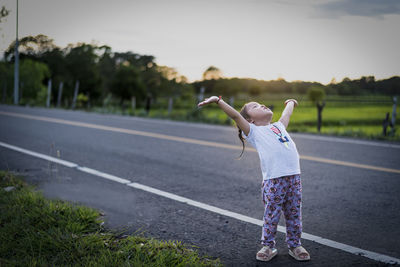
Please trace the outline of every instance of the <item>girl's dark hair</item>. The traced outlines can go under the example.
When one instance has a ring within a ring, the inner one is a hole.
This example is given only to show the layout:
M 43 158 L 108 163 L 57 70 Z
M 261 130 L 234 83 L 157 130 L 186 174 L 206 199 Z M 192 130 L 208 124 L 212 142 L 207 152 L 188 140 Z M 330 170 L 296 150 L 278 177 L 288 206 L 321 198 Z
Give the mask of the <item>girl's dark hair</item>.
M 238 159 L 240 159 L 244 152 L 245 146 L 245 139 L 243 137 L 242 132 L 243 132 L 237 125 L 238 131 L 238 136 L 240 140 L 242 143 L 242 151 Z M 250 118 L 250 116 L 248 115 L 246 107 L 247 103 L 241 108 L 240 113 L 246 120 L 249 120 Z

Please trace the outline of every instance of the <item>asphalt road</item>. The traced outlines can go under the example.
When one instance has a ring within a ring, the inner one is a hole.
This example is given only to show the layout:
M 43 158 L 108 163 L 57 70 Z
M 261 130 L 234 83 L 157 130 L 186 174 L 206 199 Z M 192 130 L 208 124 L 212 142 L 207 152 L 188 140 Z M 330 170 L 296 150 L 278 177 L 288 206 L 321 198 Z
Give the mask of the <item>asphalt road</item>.
M 233 145 L 241 148 L 234 127 L 216 126 L 70 111 L 0 105 L 0 142 L 55 157 L 58 149 L 60 158 L 68 161 L 200 202 L 261 220 L 263 213 L 260 187 L 261 183 L 261 173 L 257 154 L 248 149 L 241 160 L 237 160 L 240 150 L 186 142 L 46 121 L 11 115 L 17 113 L 106 126 Z M 268 263 L 257 262 L 254 257 L 260 246 L 261 227 L 146 192 L 24 154 L 0 146 L 0 169 L 12 171 L 24 176 L 48 197 L 71 201 L 97 208 L 105 213 L 106 226 L 117 231 L 135 232 L 161 239 L 180 240 L 184 243 L 197 246 L 200 252 L 219 258 L 228 266 L 384 266 L 384 263 L 308 240 L 302 240 L 303 246 L 311 253 L 312 261 L 304 263 L 298 263 L 288 255 L 283 233 L 278 232 L 277 237 L 278 256 Z M 387 168 L 388 170 L 375 170 L 361 167 L 321 162 L 304 157 L 301 161 L 303 193 L 303 232 L 369 251 L 400 259 L 400 192 L 400 145 L 388 146 L 386 142 L 367 142 L 359 144 L 347 138 L 318 138 L 314 135 L 296 134 L 292 135 L 300 155 Z M 285 225 L 282 217 L 279 225 Z

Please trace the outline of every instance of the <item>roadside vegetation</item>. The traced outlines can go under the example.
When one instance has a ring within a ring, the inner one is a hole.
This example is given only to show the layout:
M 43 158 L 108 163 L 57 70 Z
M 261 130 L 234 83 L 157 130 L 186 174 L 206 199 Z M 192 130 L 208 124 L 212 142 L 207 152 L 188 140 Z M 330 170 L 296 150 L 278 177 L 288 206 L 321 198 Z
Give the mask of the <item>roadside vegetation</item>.
M 99 211 L 84 206 L 76 205 L 61 200 L 49 200 L 45 198 L 31 186 L 24 183 L 22 179 L 4 171 L 0 171 L 0 266 L 222 266 L 219 259 L 212 259 L 206 256 L 201 256 L 193 247 L 185 245 L 178 241 L 162 241 L 138 235 L 126 235 L 113 232 L 104 228 L 102 217 Z
M 320 133 L 317 129 L 317 110 L 315 106 L 307 97 L 307 95 L 292 95 L 288 94 L 278 95 L 264 95 L 256 97 L 250 97 L 242 96 L 235 100 L 234 106 L 238 111 L 247 101 L 257 101 L 273 108 L 274 115 L 273 121 L 279 120 L 284 108 L 284 101 L 289 98 L 294 98 L 299 101 L 299 105 L 295 110 L 291 118 L 288 129 L 289 132 L 297 132 L 338 136 L 357 137 L 357 138 L 381 140 L 396 141 L 400 141 L 400 125 L 396 123 L 394 135 L 390 135 L 391 127 L 387 127 L 387 135 L 383 136 L 383 122 L 387 112 L 391 117 L 393 106 L 392 99 L 387 96 L 327 96 L 325 108 L 322 113 L 322 125 Z M 223 125 L 230 125 L 234 127 L 234 122 L 223 112 L 216 106 L 211 105 L 206 108 L 198 109 L 196 106 L 196 100 L 191 101 L 192 106 L 186 105 L 182 105 L 168 112 L 168 99 L 159 98 L 155 104 L 153 109 L 147 114 L 144 109 L 121 108 L 116 105 L 83 109 L 89 112 L 108 113 L 132 116 L 136 116 L 174 120 L 183 121 L 200 122 Z M 399 107 L 397 107 L 397 114 L 399 114 Z
M 277 120 L 282 112 L 284 100 L 295 97 L 300 103 L 293 114 L 288 131 L 301 132 L 358 137 L 364 138 L 400 141 L 400 133 L 396 122 L 394 130 L 389 126 L 385 135 L 383 131 L 383 123 L 389 113 L 385 125 L 389 125 L 392 118 L 393 102 L 395 96 L 400 97 L 400 76 L 395 76 L 377 81 L 374 76 L 364 76 L 352 80 L 347 77 L 337 82 L 334 76 L 329 84 L 322 84 L 318 82 L 298 81 L 287 82 L 284 78 L 267 81 L 248 78 L 226 78 L 218 67 L 211 66 L 204 70 L 201 80 L 190 82 L 173 68 L 157 64 L 154 56 L 135 53 L 131 51 L 117 52 L 107 45 L 82 43 L 70 44 L 65 47 L 58 47 L 50 37 L 40 34 L 36 36 L 25 36 L 19 40 L 19 88 L 18 105 L 29 106 L 42 106 L 52 108 L 76 109 L 97 112 L 118 114 L 230 125 L 232 121 L 221 111 L 211 105 L 205 109 L 197 109 L 196 105 L 202 98 L 213 95 L 222 95 L 225 101 L 238 109 L 247 101 L 257 101 L 272 107 L 275 114 L 273 119 Z M 15 40 L 4 52 L 0 61 L 0 103 L 14 104 L 14 84 Z

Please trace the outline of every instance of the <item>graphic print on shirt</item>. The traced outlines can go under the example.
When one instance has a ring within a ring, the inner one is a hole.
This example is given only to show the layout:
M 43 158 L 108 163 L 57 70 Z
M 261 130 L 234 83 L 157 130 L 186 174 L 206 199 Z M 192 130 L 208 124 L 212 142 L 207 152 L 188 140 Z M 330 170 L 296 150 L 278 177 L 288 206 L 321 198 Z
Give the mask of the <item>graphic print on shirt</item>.
M 285 145 L 288 149 L 288 144 L 289 140 L 287 136 L 283 136 L 282 133 L 277 126 L 273 125 L 271 128 L 272 131 L 277 135 L 278 139 L 281 143 L 285 144 Z

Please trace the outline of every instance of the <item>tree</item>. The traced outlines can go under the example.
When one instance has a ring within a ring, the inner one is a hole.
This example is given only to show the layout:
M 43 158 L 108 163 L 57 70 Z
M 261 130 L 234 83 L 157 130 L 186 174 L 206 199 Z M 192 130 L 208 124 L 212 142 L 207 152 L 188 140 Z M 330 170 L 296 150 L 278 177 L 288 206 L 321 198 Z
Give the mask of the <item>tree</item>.
M 354 95 L 360 92 L 358 88 L 355 88 L 359 86 L 355 83 L 353 83 L 351 79 L 347 77 L 345 77 L 340 83 L 335 85 L 336 88 L 339 95 Z
M 157 65 L 156 68 L 159 73 L 165 78 L 170 81 L 174 80 L 175 82 L 180 83 L 185 83 L 187 82 L 187 78 L 184 76 L 179 74 L 176 70 L 176 69 L 166 66 L 163 66 Z
M 141 71 L 145 71 L 146 69 L 150 69 L 157 66 L 155 62 L 155 57 L 150 55 L 142 55 L 134 53 L 130 51 L 126 52 L 122 52 L 114 53 L 114 59 L 117 65 L 122 64 L 128 65 L 132 65 L 136 67 Z
M 114 58 L 117 65 L 133 66 L 137 68 L 140 72 L 141 80 L 143 84 L 145 89 L 146 101 L 146 108 L 147 114 L 150 110 L 152 101 L 157 98 L 160 92 L 160 87 L 162 83 L 163 78 L 161 74 L 157 69 L 157 65 L 155 62 L 155 57 L 150 55 L 141 55 L 130 52 L 119 53 L 115 53 Z
M 261 87 L 258 85 L 252 85 L 249 89 L 249 94 L 254 97 L 260 95 L 261 93 Z
M 112 53 L 111 48 L 111 47 L 105 45 L 98 48 L 98 49 L 100 53 L 98 63 L 97 65 L 101 80 L 101 87 L 100 92 L 101 90 L 102 94 L 101 98 L 104 99 L 110 92 L 111 94 L 111 89 L 115 74 L 117 69 L 117 65 L 115 61 L 114 53 Z
M 157 71 L 156 66 L 156 65 L 148 64 L 152 67 L 146 67 L 141 73 L 144 85 L 145 85 L 146 93 L 146 105 L 145 107 L 147 115 L 150 111 L 151 105 L 153 100 L 157 98 L 160 92 L 160 88 L 162 83 L 164 79 L 161 74 Z
M 5 8 L 7 7 L 3 6 L 2 6 L 0 10 L 0 23 L 8 16 L 10 11 Z M 2 37 L 4 38 L 4 36 L 2 33 Z M 1 31 L 1 27 L 0 29 Z
M 0 11 L 0 22 L 1 22 L 3 18 L 7 17 L 9 13 L 9 10 L 6 9 L 5 6 L 2 6 L 1 10 Z
M 19 93 L 21 97 L 21 103 L 29 104 L 33 105 L 37 104 L 44 105 L 46 100 L 47 94 L 47 88 L 44 82 L 49 78 L 50 74 L 49 69 L 47 65 L 41 62 L 35 61 L 30 59 L 26 59 L 21 61 L 20 68 L 20 88 Z M 14 70 L 14 64 L 6 62 L 0 62 L 0 70 L 1 90 L 4 97 L 9 96 L 8 98 L 12 95 L 12 91 L 6 88 L 10 88 L 13 83 Z M 2 98 L 3 101 L 3 95 Z
M 61 82 L 65 83 L 72 78 L 67 68 L 65 57 L 63 52 L 58 46 L 53 49 L 45 52 L 41 56 L 40 61 L 44 63 L 48 66 L 50 73 L 50 77 L 49 77 L 52 81 L 53 86 L 52 87 L 52 93 L 53 101 L 55 104 L 57 100 L 58 90 L 59 86 Z
M 216 80 L 222 78 L 222 71 L 216 67 L 215 66 L 211 66 L 207 68 L 207 69 L 203 74 L 203 80 L 209 80 L 213 79 Z
M 286 80 L 282 78 L 278 78 L 277 80 L 270 81 L 270 85 L 272 90 L 277 93 L 288 93 L 292 92 L 292 84 L 287 82 Z
M 0 82 L 1 102 L 4 103 L 9 101 L 12 94 L 11 87 L 13 83 L 13 68 L 12 70 L 13 65 L 9 63 L 4 61 L 0 61 Z
M 21 99 L 21 103 L 36 104 L 44 105 L 46 100 L 47 94 L 47 86 L 42 82 L 50 76 L 50 72 L 46 64 L 28 59 L 24 59 L 26 60 L 21 61 L 20 70 L 20 82 L 21 84 L 20 89 Z
M 22 60 L 26 58 L 37 60 L 40 60 L 43 54 L 52 50 L 56 47 L 52 39 L 45 35 L 40 34 L 35 36 L 26 36 L 19 40 L 19 50 L 18 48 L 20 59 Z M 9 46 L 6 50 L 4 54 L 6 61 L 14 61 L 15 49 L 15 39 Z
M 365 92 L 371 93 L 375 93 L 376 92 L 375 81 L 375 77 L 373 76 L 366 76 L 368 77 L 362 76 L 358 81 L 360 89 Z
M 300 94 L 307 94 L 308 89 L 313 86 L 319 86 L 323 87 L 323 85 L 317 82 L 309 82 L 299 81 L 295 81 L 291 83 L 292 91 L 293 93 Z
M 230 105 L 234 105 L 234 99 L 237 95 L 241 88 L 240 84 L 234 79 L 224 79 L 220 78 L 222 79 L 215 80 L 214 89 L 213 87 L 214 92 L 218 95 L 222 95 L 227 98 L 229 98 L 229 101 Z
M 80 43 L 74 45 L 69 45 L 64 49 L 66 66 L 68 71 L 71 78 L 70 90 L 75 82 L 75 81 L 79 81 L 79 92 L 89 96 L 89 102 L 91 98 L 92 99 L 97 100 L 101 97 L 101 81 L 99 73 L 97 66 L 98 61 L 98 57 L 97 53 L 98 47 L 90 44 Z M 69 91 L 70 95 L 72 95 L 72 90 Z
M 124 100 L 129 100 L 134 97 L 139 100 L 143 100 L 145 96 L 144 86 L 141 80 L 140 71 L 136 67 L 132 66 L 128 66 L 120 65 L 117 70 L 114 78 L 112 82 L 111 92 L 116 96 L 120 98 L 120 103 L 122 107 Z
M 70 76 L 66 66 L 65 60 L 65 56 L 63 50 L 55 45 L 52 39 L 45 35 L 41 34 L 34 36 L 26 36 L 19 40 L 19 52 L 21 60 L 28 59 L 44 63 L 48 66 L 50 72 L 50 76 L 48 78 L 52 79 L 53 87 L 53 91 L 51 95 L 53 96 L 55 101 L 57 93 L 57 85 L 61 82 L 65 82 L 68 78 Z M 14 61 L 15 40 L 13 41 L 5 52 L 5 59 L 10 62 Z
M 308 91 L 308 98 L 316 105 L 318 114 L 318 118 L 317 127 L 319 133 L 321 128 L 322 122 L 322 111 L 325 105 L 325 92 L 323 88 L 324 87 L 316 86 L 312 86 Z
M 377 81 L 376 86 L 377 91 L 380 93 L 384 93 L 392 96 L 396 95 L 400 95 L 400 76 L 393 76 L 393 77 L 383 80 Z

